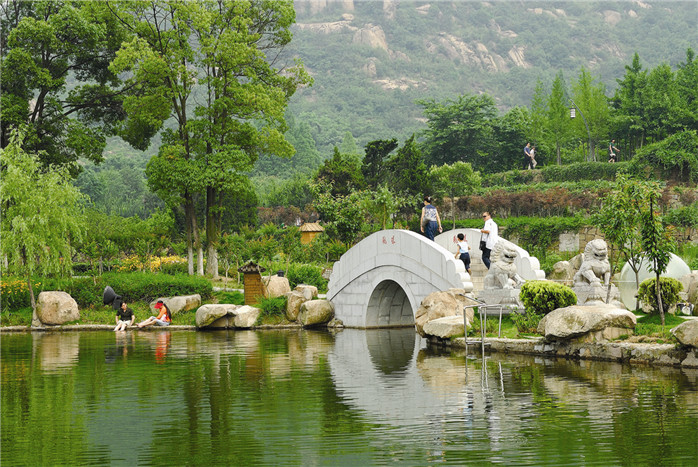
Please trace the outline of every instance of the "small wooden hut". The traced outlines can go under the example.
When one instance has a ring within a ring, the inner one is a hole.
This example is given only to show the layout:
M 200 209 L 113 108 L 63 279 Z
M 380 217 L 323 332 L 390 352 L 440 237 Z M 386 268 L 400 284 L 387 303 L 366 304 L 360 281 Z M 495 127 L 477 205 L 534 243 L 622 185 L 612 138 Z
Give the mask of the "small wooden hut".
M 266 269 L 251 261 L 238 269 L 239 272 L 243 274 L 244 292 L 244 305 L 253 305 L 257 303 L 259 297 L 264 296 L 264 286 L 263 288 L 261 273 L 266 271 Z
M 301 244 L 307 244 L 311 243 L 314 238 L 322 232 L 324 231 L 324 228 L 317 223 L 305 223 L 300 227 L 301 235 Z

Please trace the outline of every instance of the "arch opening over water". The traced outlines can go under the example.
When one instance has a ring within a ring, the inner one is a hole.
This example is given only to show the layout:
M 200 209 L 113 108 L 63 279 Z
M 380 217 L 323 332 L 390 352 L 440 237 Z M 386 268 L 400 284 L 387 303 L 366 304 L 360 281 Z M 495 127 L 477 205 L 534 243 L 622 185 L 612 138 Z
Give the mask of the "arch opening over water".
M 366 315 L 366 327 L 383 327 L 406 326 L 414 325 L 414 315 L 411 304 L 407 295 L 400 285 L 396 282 L 392 280 L 384 280 L 378 284 L 372 293 L 369 299 Z

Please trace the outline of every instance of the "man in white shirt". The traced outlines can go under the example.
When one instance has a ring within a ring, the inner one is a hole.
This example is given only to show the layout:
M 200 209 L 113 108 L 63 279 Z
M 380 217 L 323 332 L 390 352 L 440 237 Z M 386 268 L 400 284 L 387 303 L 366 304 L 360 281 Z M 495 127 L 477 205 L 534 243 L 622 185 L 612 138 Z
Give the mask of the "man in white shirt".
M 482 234 L 481 241 L 485 241 L 485 247 L 482 251 L 482 261 L 489 270 L 490 266 L 490 254 L 498 240 L 498 226 L 491 217 L 489 212 L 483 212 L 483 218 L 485 221 L 484 228 L 480 230 Z

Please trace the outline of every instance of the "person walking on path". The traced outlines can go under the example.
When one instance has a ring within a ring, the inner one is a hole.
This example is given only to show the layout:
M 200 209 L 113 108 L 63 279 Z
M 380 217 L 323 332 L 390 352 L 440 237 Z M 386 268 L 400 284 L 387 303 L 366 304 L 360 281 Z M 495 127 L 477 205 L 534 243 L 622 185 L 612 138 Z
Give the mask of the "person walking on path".
M 533 164 L 531 154 L 531 147 L 530 142 L 527 142 L 526 146 L 524 148 L 524 154 L 525 158 L 524 163 L 524 169 L 528 169 L 529 170 L 533 168 Z
M 489 270 L 491 264 L 490 257 L 491 252 L 498 240 L 498 226 L 491 217 L 489 212 L 484 212 L 483 215 L 485 222 L 483 229 L 481 229 L 481 235 L 482 233 L 481 241 L 485 241 L 485 245 L 482 251 L 482 261 Z
M 609 144 L 609 149 L 608 147 L 609 153 L 609 158 L 608 163 L 613 163 L 617 162 L 617 157 L 616 153 L 618 150 L 615 146 L 615 139 L 612 139 Z
M 421 232 L 428 238 L 433 241 L 437 228 L 439 233 L 443 231 L 439 214 L 436 207 L 431 204 L 432 199 L 430 195 L 424 197 L 422 212 L 420 220 L 420 224 Z
M 535 159 L 535 154 L 536 150 L 535 146 L 532 146 L 530 150 L 530 157 L 533 170 L 534 169 L 535 169 L 537 165 L 537 161 Z
M 137 326 L 140 328 L 151 325 L 155 324 L 159 326 L 169 326 L 172 320 L 171 313 L 168 306 L 161 300 L 158 300 L 155 306 L 155 309 L 160 311 L 157 317 L 151 316 L 144 321 L 140 322 Z
M 470 248 L 467 242 L 463 233 L 459 233 L 457 236 L 458 240 L 457 244 L 458 250 L 455 255 L 456 259 L 460 259 L 464 263 L 466 271 L 470 274 L 471 273 L 470 264 L 470 257 L 469 252 Z
M 115 319 L 116 321 L 116 325 L 113 331 L 125 331 L 128 326 L 133 326 L 135 320 L 135 316 L 132 309 L 128 307 L 126 303 L 122 301 L 120 308 L 117 310 Z

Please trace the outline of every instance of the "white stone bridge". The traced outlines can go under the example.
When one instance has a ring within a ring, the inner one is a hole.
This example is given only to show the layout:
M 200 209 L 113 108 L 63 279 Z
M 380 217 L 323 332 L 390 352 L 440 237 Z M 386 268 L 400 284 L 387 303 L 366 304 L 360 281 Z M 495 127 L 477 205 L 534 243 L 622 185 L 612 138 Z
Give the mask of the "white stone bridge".
M 334 264 L 328 287 L 327 299 L 333 302 L 336 316 L 347 326 L 361 328 L 407 326 L 414 325 L 414 314 L 423 299 L 430 293 L 459 287 L 470 293 L 472 289 L 472 282 L 461 261 L 454 258 L 454 253 L 421 235 L 407 230 L 385 230 L 370 235 L 349 250 Z
M 457 229 L 442 233 L 432 241 L 417 233 L 405 230 L 386 230 L 377 232 L 364 239 L 348 251 L 334 264 L 328 287 L 327 299 L 335 305 L 335 315 L 348 327 L 363 328 L 411 326 L 415 323 L 414 315 L 423 299 L 430 293 L 455 288 L 464 289 L 466 293 L 479 291 L 487 270 L 481 260 L 481 253 L 478 249 L 479 231 L 475 229 Z M 537 259 L 531 256 L 523 249 L 516 247 L 519 254 L 516 262 L 519 273 L 525 280 L 544 279 L 545 275 L 541 270 Z M 454 237 L 461 232 L 465 234 L 471 247 L 472 277 L 466 272 L 462 261 L 455 259 Z

